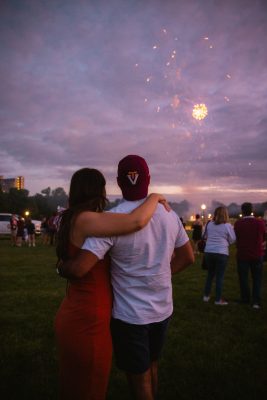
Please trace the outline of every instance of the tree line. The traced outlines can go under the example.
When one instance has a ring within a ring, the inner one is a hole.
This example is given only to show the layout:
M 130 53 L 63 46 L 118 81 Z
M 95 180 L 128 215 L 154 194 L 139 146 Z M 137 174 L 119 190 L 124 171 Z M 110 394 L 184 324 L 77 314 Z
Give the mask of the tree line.
M 29 191 L 25 189 L 19 190 L 15 188 L 11 188 L 8 192 L 3 192 L 0 186 L 0 212 L 7 213 L 12 213 L 24 216 L 26 211 L 29 211 L 30 215 L 33 219 L 40 219 L 45 216 L 49 216 L 56 212 L 58 207 L 67 207 L 68 203 L 68 196 L 63 188 L 59 187 L 53 190 L 49 187 L 42 190 L 41 189 L 41 193 L 38 193 L 32 196 L 29 196 Z
M 56 212 L 58 207 L 66 208 L 68 205 L 68 196 L 64 189 L 60 187 L 58 187 L 52 190 L 49 186 L 40 192 L 30 197 L 29 192 L 27 189 L 20 190 L 12 188 L 7 192 L 3 192 L 0 184 L 0 212 L 12 213 L 20 215 L 25 215 L 25 211 L 29 211 L 32 218 L 35 219 L 40 219 L 45 216 L 49 216 Z M 216 207 L 223 205 L 227 207 L 230 217 L 237 218 L 241 211 L 241 206 L 236 203 L 231 203 L 228 205 L 222 203 L 214 199 L 211 204 L 210 210 L 206 211 L 213 213 Z M 186 199 L 178 203 L 176 202 L 170 202 L 170 205 L 175 212 L 180 216 L 188 216 L 190 209 L 192 210 L 192 206 Z M 267 210 L 267 201 L 263 203 L 254 203 L 253 205 L 256 216 L 263 216 L 265 210 Z M 115 206 L 119 203 L 120 199 L 117 199 L 108 203 L 107 210 Z

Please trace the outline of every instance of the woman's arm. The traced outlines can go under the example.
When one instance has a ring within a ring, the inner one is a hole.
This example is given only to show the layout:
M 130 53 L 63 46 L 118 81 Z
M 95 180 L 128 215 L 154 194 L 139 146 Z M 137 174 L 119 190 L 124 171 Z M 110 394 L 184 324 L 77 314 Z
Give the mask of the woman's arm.
M 99 213 L 95 212 L 84 212 L 80 214 L 75 222 L 74 231 L 79 232 L 79 236 L 85 238 L 89 236 L 97 236 L 99 237 L 128 234 L 142 229 L 150 220 L 157 207 L 158 203 L 162 203 L 167 210 L 171 210 L 167 204 L 166 200 L 161 194 L 150 194 L 144 203 L 128 214 L 123 214 L 108 212 Z
M 236 241 L 236 237 L 235 232 L 233 227 L 229 222 L 228 224 L 228 240 L 229 244 L 231 244 L 235 242 Z

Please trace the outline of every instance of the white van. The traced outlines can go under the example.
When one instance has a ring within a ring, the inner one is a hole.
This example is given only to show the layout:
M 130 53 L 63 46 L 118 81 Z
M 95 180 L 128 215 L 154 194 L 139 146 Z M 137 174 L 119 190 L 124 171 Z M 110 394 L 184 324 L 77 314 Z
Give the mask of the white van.
M 0 213 L 0 235 L 5 235 L 10 234 L 10 223 L 11 215 L 13 214 L 7 213 Z
M 0 235 L 8 235 L 11 233 L 10 230 L 10 221 L 12 214 L 10 213 L 0 213 Z M 35 232 L 38 236 L 41 232 L 41 221 L 37 220 L 32 220 L 35 226 Z M 17 214 L 16 217 L 18 218 Z

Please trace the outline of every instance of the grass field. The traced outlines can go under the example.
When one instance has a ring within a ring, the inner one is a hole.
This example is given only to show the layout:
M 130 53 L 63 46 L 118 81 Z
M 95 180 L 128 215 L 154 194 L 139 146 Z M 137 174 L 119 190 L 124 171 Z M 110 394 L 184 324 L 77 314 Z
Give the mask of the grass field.
M 239 297 L 239 293 L 235 266 L 234 249 L 232 247 L 230 261 L 225 275 L 224 294 L 230 304 L 225 307 L 216 306 L 212 303 L 202 303 L 202 293 L 206 273 L 200 269 L 200 255 L 194 265 L 173 279 L 174 299 L 175 309 L 166 344 L 160 364 L 160 388 L 159 399 L 200 400 L 250 400 L 267 399 L 267 282 L 265 273 L 263 285 L 263 307 L 259 310 L 255 310 L 248 306 L 243 306 L 233 303 Z M 65 291 L 65 281 L 55 274 L 55 249 L 38 244 L 36 248 L 12 248 L 8 240 L 0 239 L 0 280 L 1 328 L 0 332 L 1 348 L 1 399 L 53 400 L 57 398 L 57 364 L 53 330 L 53 319 Z M 128 399 L 128 389 L 123 375 L 114 366 L 111 376 L 107 400 Z

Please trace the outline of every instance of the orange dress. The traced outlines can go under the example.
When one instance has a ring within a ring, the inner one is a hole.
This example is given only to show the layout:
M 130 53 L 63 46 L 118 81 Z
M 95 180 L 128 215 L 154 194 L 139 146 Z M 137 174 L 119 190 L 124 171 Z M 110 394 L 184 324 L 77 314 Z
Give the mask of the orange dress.
M 59 377 L 60 399 L 69 400 L 105 400 L 111 366 L 112 354 L 112 344 L 110 330 L 110 323 L 112 303 L 112 293 L 110 281 L 109 264 L 109 259 L 98 262 L 86 276 L 78 280 L 73 280 L 69 282 L 66 295 L 57 313 L 55 320 L 55 329 L 57 345 L 59 353 Z M 71 257 L 79 250 L 72 245 L 70 251 Z

